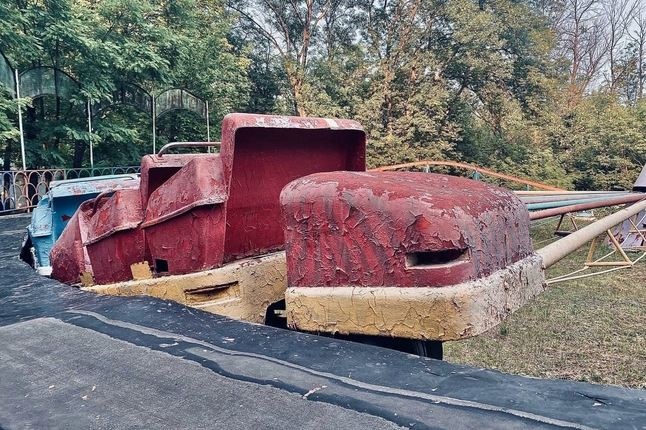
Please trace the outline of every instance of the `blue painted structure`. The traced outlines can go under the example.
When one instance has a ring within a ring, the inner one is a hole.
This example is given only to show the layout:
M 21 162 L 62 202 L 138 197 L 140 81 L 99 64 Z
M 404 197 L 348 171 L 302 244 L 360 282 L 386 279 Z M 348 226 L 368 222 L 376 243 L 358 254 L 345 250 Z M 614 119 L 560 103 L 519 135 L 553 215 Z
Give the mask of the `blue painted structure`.
M 103 192 L 121 188 L 128 188 L 139 187 L 139 176 L 134 174 L 126 175 L 113 175 L 57 181 L 52 181 L 47 195 L 40 200 L 33 212 L 31 222 L 27 229 L 33 249 L 35 266 L 41 274 L 49 275 L 50 271 L 49 253 L 54 244 L 63 231 L 69 220 L 84 201 L 91 199 Z

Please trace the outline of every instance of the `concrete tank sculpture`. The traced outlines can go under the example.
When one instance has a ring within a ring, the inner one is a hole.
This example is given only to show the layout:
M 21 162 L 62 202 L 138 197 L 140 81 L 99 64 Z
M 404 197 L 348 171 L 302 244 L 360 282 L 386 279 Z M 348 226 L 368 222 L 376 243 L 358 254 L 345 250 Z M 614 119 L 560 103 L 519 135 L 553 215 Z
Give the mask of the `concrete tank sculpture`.
M 462 178 L 423 173 L 335 172 L 310 175 L 288 184 L 281 195 L 285 232 L 289 287 L 286 293 L 288 326 L 305 331 L 388 336 L 416 339 L 453 340 L 473 336 L 489 329 L 545 289 L 540 258 L 533 253 L 529 232 L 529 215 L 523 203 L 510 191 Z

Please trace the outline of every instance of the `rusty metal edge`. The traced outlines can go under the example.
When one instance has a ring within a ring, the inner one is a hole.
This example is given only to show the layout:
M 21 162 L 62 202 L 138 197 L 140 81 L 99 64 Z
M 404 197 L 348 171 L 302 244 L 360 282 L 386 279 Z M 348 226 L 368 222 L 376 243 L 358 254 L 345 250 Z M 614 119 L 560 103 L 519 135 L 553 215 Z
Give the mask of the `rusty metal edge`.
M 137 222 L 125 223 L 107 231 L 104 233 L 96 237 L 94 237 L 83 242 L 83 245 L 86 246 L 93 244 L 118 232 L 136 229 L 141 223 L 141 221 Z
M 413 162 L 387 166 L 383 166 L 367 170 L 370 171 L 384 171 L 395 170 L 403 168 L 432 165 L 453 167 L 472 170 L 484 173 L 490 176 L 515 182 L 541 189 L 551 191 L 564 191 L 566 190 L 539 182 L 499 173 L 489 169 L 470 164 L 448 161 L 425 160 L 423 161 Z
M 159 217 L 155 218 L 151 220 L 147 220 L 141 224 L 141 228 L 147 228 L 158 224 L 183 214 L 197 207 L 202 206 L 212 205 L 219 204 L 223 204 L 227 200 L 220 197 L 208 197 L 208 198 L 199 200 L 192 203 L 184 206 L 172 212 L 167 213 Z

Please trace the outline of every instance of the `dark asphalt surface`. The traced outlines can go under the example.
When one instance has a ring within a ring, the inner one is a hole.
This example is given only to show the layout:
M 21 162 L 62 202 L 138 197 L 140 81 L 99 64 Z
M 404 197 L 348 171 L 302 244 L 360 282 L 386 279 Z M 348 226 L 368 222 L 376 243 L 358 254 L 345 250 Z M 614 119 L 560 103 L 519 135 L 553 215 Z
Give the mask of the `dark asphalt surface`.
M 646 391 L 555 380 L 527 378 L 420 358 L 390 350 L 234 321 L 149 297 L 128 298 L 96 296 L 39 276 L 17 258 L 27 217 L 0 217 L 0 427 L 9 429 L 74 428 L 174 428 L 387 429 L 400 427 L 457 429 L 594 428 L 646 429 Z

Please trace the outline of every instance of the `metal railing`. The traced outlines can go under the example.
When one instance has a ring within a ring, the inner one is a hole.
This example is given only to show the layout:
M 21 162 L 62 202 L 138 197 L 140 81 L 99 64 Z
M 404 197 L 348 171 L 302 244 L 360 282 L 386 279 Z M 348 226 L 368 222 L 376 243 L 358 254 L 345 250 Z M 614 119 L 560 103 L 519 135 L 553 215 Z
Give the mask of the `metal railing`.
M 36 206 L 41 197 L 49 191 L 49 185 L 51 181 L 110 175 L 140 173 L 140 166 L 123 166 L 120 167 L 61 169 L 0 171 L 0 215 L 27 211 Z
M 209 152 L 212 147 L 220 146 L 222 144 L 219 142 L 172 142 L 165 145 L 158 151 L 157 155 L 161 157 L 165 153 L 172 149 L 177 148 L 209 148 Z

